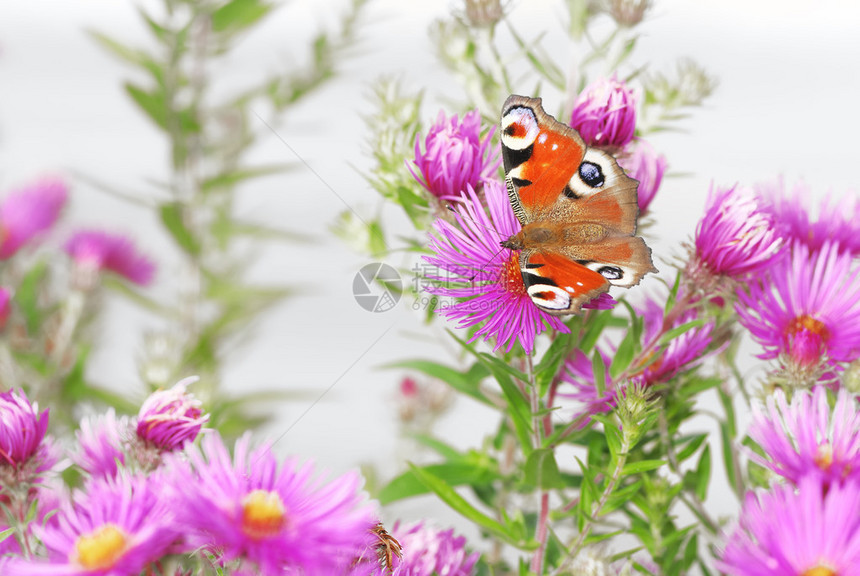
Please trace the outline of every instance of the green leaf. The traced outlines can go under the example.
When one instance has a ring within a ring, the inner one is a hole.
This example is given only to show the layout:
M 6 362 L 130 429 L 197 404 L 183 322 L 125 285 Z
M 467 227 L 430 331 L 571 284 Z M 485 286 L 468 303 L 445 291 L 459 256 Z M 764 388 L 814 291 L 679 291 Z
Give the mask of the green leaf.
M 89 30 L 88 33 L 95 41 L 112 54 L 128 63 L 137 65 L 141 65 L 145 62 L 149 61 L 149 57 L 144 52 L 131 48 L 112 38 L 98 31 Z
M 179 246 L 187 253 L 194 256 L 199 255 L 201 249 L 198 241 L 186 226 L 183 219 L 184 205 L 179 202 L 169 202 L 161 205 L 159 211 L 162 223 Z
M 26 272 L 14 294 L 14 302 L 24 317 L 29 334 L 38 333 L 43 320 L 44 313 L 39 304 L 39 295 L 42 283 L 46 280 L 49 268 L 47 261 L 38 261 Z
M 457 493 L 451 486 L 442 479 L 425 468 L 423 469 L 414 465 L 410 464 L 410 469 L 423 484 L 451 508 L 479 527 L 484 529 L 512 545 L 524 550 L 532 550 L 537 548 L 538 543 L 533 541 L 527 542 L 521 541 L 510 528 L 478 510 Z
M 543 490 L 563 489 L 566 485 L 560 475 L 554 452 L 550 449 L 539 449 L 533 451 L 528 457 L 525 467 L 525 481 L 528 485 L 537 487 Z
M 384 365 L 383 368 L 403 368 L 416 370 L 446 383 L 456 390 L 488 406 L 497 407 L 480 390 L 480 383 L 489 373 L 482 364 L 477 364 L 465 374 L 455 369 L 432 361 L 416 359 L 417 360 L 405 360 Z
M 707 438 L 707 434 L 702 433 L 694 436 L 690 439 L 688 441 L 685 447 L 676 453 L 676 458 L 679 463 L 683 462 L 694 454 Z
M 614 317 L 611 310 L 593 312 L 589 320 L 585 325 L 585 332 L 580 340 L 579 347 L 585 354 L 588 354 L 596 344 L 606 327 L 610 325 Z
M 622 475 L 627 476 L 641 473 L 656 469 L 664 465 L 666 463 L 662 460 L 653 459 L 651 460 L 642 460 L 625 464 L 622 470 Z
M 705 501 L 707 494 L 709 482 L 711 475 L 711 463 L 710 446 L 706 445 L 699 460 L 696 471 L 697 475 L 697 483 L 695 489 L 695 493 L 700 501 Z
M 152 93 L 148 92 L 144 89 L 129 82 L 124 83 L 125 90 L 132 99 L 150 118 L 157 125 L 163 129 L 167 130 L 168 103 L 163 93 Z
M 595 386 L 598 398 L 602 398 L 604 396 L 606 383 L 606 368 L 602 354 L 599 349 L 595 349 L 592 358 L 592 367 Z
M 663 334 L 659 341 L 659 346 L 664 346 L 670 342 L 692 329 L 702 326 L 707 323 L 707 319 L 697 319 L 685 323 L 670 330 Z
M 521 391 L 505 373 L 494 372 L 494 375 L 508 403 L 509 408 L 507 412 L 511 419 L 514 425 L 515 431 L 524 453 L 529 454 L 533 448 L 531 444 L 531 410 L 528 401 Z
M 273 6 L 260 0 L 233 0 L 219 8 L 213 13 L 211 18 L 212 28 L 215 32 L 223 32 L 225 31 L 236 32 L 251 26 L 269 13 Z
M 474 486 L 488 484 L 501 477 L 490 459 L 479 460 L 474 457 L 460 462 L 428 465 L 421 468 L 453 486 L 469 485 Z M 430 489 L 413 470 L 409 470 L 391 480 L 380 492 L 377 496 L 382 505 L 386 505 L 396 501 L 428 493 Z
M 274 165 L 259 166 L 247 168 L 237 169 L 218 174 L 203 181 L 201 187 L 201 192 L 208 192 L 220 188 L 230 188 L 244 181 L 274 174 L 282 173 L 292 168 L 291 164 L 272 164 Z
M 615 378 L 628 368 L 634 356 L 638 340 L 635 335 L 635 331 L 631 329 L 626 334 L 621 342 L 611 363 L 610 370 L 610 374 L 611 378 Z
M 549 348 L 535 367 L 535 380 L 538 387 L 540 397 L 543 398 L 546 394 L 550 386 L 555 379 L 563 362 L 567 359 L 573 346 L 573 341 L 572 334 L 562 334 L 558 333 Z

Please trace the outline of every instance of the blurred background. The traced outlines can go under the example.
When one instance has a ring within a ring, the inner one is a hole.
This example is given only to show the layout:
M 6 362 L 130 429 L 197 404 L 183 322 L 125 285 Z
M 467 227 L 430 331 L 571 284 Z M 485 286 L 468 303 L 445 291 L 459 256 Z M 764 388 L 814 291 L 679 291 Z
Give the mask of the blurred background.
M 391 312 L 371 313 L 358 306 L 352 294 L 354 275 L 368 260 L 329 231 L 346 206 L 367 217 L 382 215 L 391 237 L 410 226 L 400 212 L 387 209 L 361 176 L 371 167 L 362 115 L 371 114 L 369 95 L 381 76 L 397 77 L 408 90 L 425 90 L 424 122 L 461 98 L 460 88 L 439 65 L 427 33 L 432 21 L 458 8 L 457 2 L 372 0 L 359 18 L 356 43 L 336 63 L 337 76 L 286 114 L 284 121 L 272 130 L 262 122 L 252 128 L 262 135 L 250 154 L 257 163 L 290 162 L 290 171 L 249 182 L 237 196 L 237 211 L 244 219 L 295 232 L 306 241 L 274 244 L 254 253 L 250 276 L 256 282 L 288 284 L 295 294 L 265 314 L 245 340 L 237 343 L 222 372 L 227 390 L 274 389 L 296 391 L 295 397 L 277 408 L 278 417 L 257 436 L 277 439 L 277 452 L 309 457 L 336 473 L 373 462 L 385 480 L 413 456 L 398 435 L 396 396 L 404 372 L 380 367 L 401 358 L 429 357 L 454 362 L 453 350 L 442 347 L 432 333 L 446 327 L 440 321 L 428 332 L 408 293 Z M 657 70 L 670 70 L 679 57 L 692 57 L 720 82 L 714 95 L 684 123 L 685 131 L 654 135 L 650 142 L 668 158 L 670 173 L 650 210 L 656 223 L 646 232 L 659 269 L 667 270 L 692 234 L 711 182 L 727 185 L 784 178 L 789 183 L 804 178 L 818 194 L 856 194 L 860 123 L 860 4 L 843 2 L 710 0 L 698 2 L 657 1 L 643 27 L 636 58 Z M 0 192 L 46 174 L 60 174 L 71 184 L 71 205 L 56 236 L 64 238 L 69 228 L 89 225 L 130 234 L 160 265 L 151 293 L 174 290 L 179 255 L 153 213 L 102 191 L 77 175 L 88 175 L 133 195 L 154 194 L 152 182 L 165 179 L 169 166 L 167 143 L 121 89 L 123 81 L 136 76 L 88 37 L 86 30 L 98 30 L 136 46 L 151 43 L 134 3 L 34 0 L 0 3 Z M 317 30 L 336 26 L 345 2 L 294 0 L 279 8 L 212 71 L 214 87 L 225 92 L 255 77 L 309 60 L 308 43 Z M 159 321 L 126 299 L 106 298 L 88 375 L 95 382 L 143 399 L 137 367 L 144 332 L 157 328 Z M 510 2 L 510 16 L 535 35 L 546 28 L 545 45 L 560 63 L 571 48 L 557 22 L 564 10 L 557 1 Z M 478 444 L 497 416 L 462 398 L 439 424 L 439 435 L 462 448 Z M 430 498 L 400 502 L 391 514 L 411 519 L 431 514 L 443 525 L 455 521 L 454 515 Z M 565 97 L 549 91 L 543 98 L 548 109 L 558 109 Z M 414 255 L 387 258 L 394 265 L 410 269 Z M 723 513 L 723 501 L 719 493 L 711 494 L 711 507 Z

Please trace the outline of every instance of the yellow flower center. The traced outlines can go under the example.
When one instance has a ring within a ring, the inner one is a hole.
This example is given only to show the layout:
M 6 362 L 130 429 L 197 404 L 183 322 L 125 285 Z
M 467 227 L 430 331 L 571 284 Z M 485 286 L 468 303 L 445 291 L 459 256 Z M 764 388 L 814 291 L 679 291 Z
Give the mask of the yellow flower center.
M 833 462 L 833 450 L 832 446 L 828 441 L 818 447 L 817 453 L 814 459 L 815 464 L 821 469 L 825 471 L 829 469 Z
M 793 335 L 804 330 L 819 336 L 826 341 L 830 336 L 829 331 L 824 323 L 808 315 L 804 315 L 794 319 L 787 329 L 788 334 Z
M 258 539 L 278 533 L 284 526 L 286 519 L 285 508 L 281 499 L 277 493 L 258 489 L 249 493 L 242 501 L 243 507 L 242 528 L 247 535 L 253 538 Z
M 104 569 L 113 567 L 126 551 L 128 546 L 127 537 L 122 529 L 112 524 L 106 524 L 92 532 L 78 537 L 75 543 L 75 559 L 78 564 L 87 570 Z
M 822 565 L 818 565 L 814 567 L 803 572 L 800 576 L 838 576 L 837 572 L 830 568 Z

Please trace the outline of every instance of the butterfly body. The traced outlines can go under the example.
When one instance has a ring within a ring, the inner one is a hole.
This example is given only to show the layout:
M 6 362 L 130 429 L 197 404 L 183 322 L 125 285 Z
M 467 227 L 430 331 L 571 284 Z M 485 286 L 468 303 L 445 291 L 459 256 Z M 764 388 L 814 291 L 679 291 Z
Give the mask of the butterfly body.
M 513 95 L 507 99 L 502 112 L 501 140 L 508 192 L 512 207 L 523 228 L 518 233 L 501 242 L 502 246 L 518 252 L 524 286 L 533 302 L 544 311 L 557 315 L 579 312 L 583 304 L 609 290 L 611 285 L 627 287 L 637 284 L 646 273 L 654 270 L 649 249 L 641 238 L 635 236 L 638 214 L 637 181 L 627 177 L 612 156 L 598 149 L 588 148 L 577 132 L 545 113 L 540 100 Z

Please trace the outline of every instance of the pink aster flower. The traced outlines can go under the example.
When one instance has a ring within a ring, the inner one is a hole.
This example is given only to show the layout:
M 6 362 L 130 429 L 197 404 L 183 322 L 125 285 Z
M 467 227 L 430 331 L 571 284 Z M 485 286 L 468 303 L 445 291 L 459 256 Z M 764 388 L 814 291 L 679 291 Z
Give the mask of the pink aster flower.
M 797 489 L 790 485 L 777 485 L 768 493 L 750 493 L 746 499 L 738 527 L 728 540 L 717 568 L 731 576 L 860 576 L 860 487 L 854 482 L 831 486 L 826 491 L 815 477 L 806 477 L 800 480 Z
M 83 230 L 74 234 L 65 245 L 65 250 L 80 267 L 87 270 L 99 271 L 106 270 L 116 273 L 137 284 L 146 285 L 151 281 L 155 271 L 155 265 L 149 258 L 139 253 L 130 239 L 122 235 L 117 235 L 95 230 Z
M 36 403 L 30 403 L 23 391 L 12 390 L 0 393 L 0 489 L 9 489 L 24 483 L 38 482 L 43 474 L 54 466 L 59 459 L 52 442 L 46 436 L 49 418 L 47 409 L 40 414 Z
M 409 527 L 401 526 L 397 523 L 390 532 L 399 543 L 403 551 L 402 559 L 394 558 L 392 576 L 433 576 L 437 575 L 456 576 L 471 576 L 476 573 L 474 567 L 480 555 L 478 552 L 469 554 L 466 549 L 466 539 L 461 536 L 455 536 L 453 530 L 439 530 L 421 523 L 416 523 Z M 377 555 L 378 540 L 370 542 L 369 550 L 364 552 L 352 570 L 348 572 L 349 576 L 380 576 L 380 570 Z
M 614 76 L 599 79 L 588 86 L 578 96 L 572 113 L 570 125 L 579 132 L 588 146 L 622 148 L 632 140 L 635 132 L 637 99 L 632 89 Z
M 618 158 L 618 162 L 628 176 L 638 181 L 638 203 L 641 216 L 645 214 L 658 191 L 667 167 L 666 158 L 661 154 L 657 154 L 649 143 L 641 138 L 637 138 L 625 149 L 625 153 Z
M 573 420 L 579 429 L 585 427 L 590 421 L 590 415 L 611 412 L 616 406 L 618 390 L 612 380 L 607 369 L 604 376 L 604 389 L 602 393 L 598 390 L 595 381 L 592 359 L 577 349 L 572 352 L 563 365 L 556 382 L 556 393 L 559 398 L 573 400 L 576 404 L 573 414 Z M 604 353 L 600 352 L 604 360 L 604 365 L 608 367 L 612 360 Z
M 77 465 L 93 477 L 115 477 L 119 467 L 126 463 L 126 449 L 131 436 L 131 424 L 127 416 L 117 417 L 112 407 L 106 413 L 94 418 L 83 419 L 77 432 L 78 448 L 71 458 Z
M 89 482 L 85 491 L 77 492 L 71 500 L 61 505 L 54 521 L 42 526 L 33 526 L 33 530 L 45 545 L 50 559 L 45 563 L 31 559 L 11 560 L 4 573 L 13 576 L 121 576 L 140 573 L 166 554 L 178 536 L 172 525 L 172 512 L 169 501 L 162 497 L 164 490 L 158 476 L 136 477 L 121 474 L 114 478 Z
M 458 329 L 483 323 L 469 342 L 482 338 L 486 340 L 495 339 L 495 350 L 503 347 L 509 352 L 518 339 L 526 353 L 531 353 L 536 335 L 541 333 L 548 327 L 568 333 L 566 326 L 556 317 L 546 313 L 533 304 L 524 285 L 520 268 L 518 252 L 499 249 L 500 243 L 519 231 L 520 226 L 510 206 L 506 191 L 499 182 L 491 181 L 484 186 L 484 194 L 489 212 L 485 210 L 473 189 L 469 187 L 455 215 L 456 226 L 441 218 L 434 224 L 435 234 L 431 232 L 429 247 L 434 256 L 425 256 L 426 261 L 439 269 L 440 276 L 429 278 L 444 283 L 427 291 L 439 296 L 457 298 L 458 302 L 440 308 L 440 313 L 450 319 L 456 320 Z
M 790 256 L 775 264 L 764 281 L 750 283 L 747 290 L 739 290 L 736 308 L 740 322 L 764 348 L 761 358 L 769 359 L 781 356 L 785 364 L 802 368 L 815 368 L 825 359 L 834 362 L 847 362 L 855 359 L 860 351 L 860 270 L 853 266 L 850 254 L 841 254 L 835 244 L 827 244 L 817 253 L 810 254 L 810 250 L 804 245 L 793 245 Z
M 416 137 L 414 165 L 420 175 L 407 163 L 409 170 L 422 186 L 437 198 L 454 199 L 466 191 L 468 185 L 477 190 L 485 182 L 493 178 L 500 165 L 501 160 L 498 151 L 492 148 L 491 141 L 495 128 L 491 128 L 485 136 L 481 138 L 481 117 L 479 111 L 475 110 L 465 114 L 461 122 L 456 116 L 447 119 L 441 110 L 435 123 L 425 137 L 425 152 L 420 151 L 420 137 Z
M 860 219 L 860 200 L 854 195 L 850 194 L 838 199 L 828 195 L 818 206 L 814 203 L 811 188 L 804 182 L 798 182 L 791 190 L 787 189 L 781 177 L 774 182 L 756 185 L 756 189 L 763 200 L 763 209 L 770 214 L 780 233 L 787 238 L 804 244 L 814 251 L 822 248 L 825 243 L 838 243 L 840 249 L 848 251 L 853 255 L 860 255 L 860 236 L 856 232 L 856 224 Z
M 714 328 L 714 321 L 688 330 L 665 345 L 656 347 L 651 356 L 652 360 L 635 379 L 645 384 L 650 385 L 667 382 L 682 372 L 689 370 L 702 363 L 708 356 L 707 349 L 711 343 L 711 335 Z M 667 331 L 681 326 L 697 319 L 697 312 L 691 309 L 673 318 L 670 326 L 666 326 L 665 305 L 656 299 L 649 299 L 639 311 L 644 321 L 643 342 L 655 342 Z
M 703 217 L 697 227 L 695 238 L 695 251 L 692 271 L 703 270 L 714 276 L 727 276 L 740 279 L 766 268 L 781 255 L 782 240 L 778 234 L 771 216 L 761 209 L 758 201 L 752 191 L 735 186 L 730 188 L 711 188 Z
M 184 379 L 169 389 L 156 391 L 145 400 L 139 411 L 136 430 L 138 438 L 146 444 L 165 451 L 180 450 L 185 444 L 194 440 L 210 416 L 203 414 L 201 402 L 185 390 L 188 384 L 196 382 L 197 376 Z
M 46 179 L 31 186 L 11 193 L 0 205 L 0 259 L 7 259 L 17 252 L 21 247 L 52 227 L 58 218 L 67 200 L 67 186 L 59 179 Z
M 837 400 L 832 412 L 828 403 L 826 389 L 818 385 L 812 394 L 802 391 L 796 391 L 789 405 L 782 390 L 778 390 L 767 399 L 766 410 L 755 407 L 753 421 L 749 429 L 749 436 L 759 444 L 766 456 L 751 453 L 752 460 L 796 484 L 805 476 L 816 476 L 826 487 L 847 479 L 860 481 L 860 413 L 856 410 L 856 400 L 844 389 L 838 392 Z
M 348 474 L 327 483 L 315 477 L 313 467 L 290 459 L 280 466 L 268 445 L 250 452 L 248 435 L 237 441 L 233 460 L 218 434 L 208 434 L 202 440 L 202 450 L 193 445 L 188 451 L 189 466 L 174 454 L 168 455 L 168 464 L 172 469 L 177 527 L 185 536 L 190 549 L 201 549 L 216 555 L 225 562 L 241 559 L 257 565 L 263 574 L 300 573 L 306 576 L 327 576 L 333 574 L 365 541 L 368 526 L 372 524 L 372 511 L 359 490 L 361 478 L 356 474 Z

